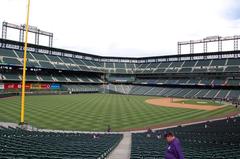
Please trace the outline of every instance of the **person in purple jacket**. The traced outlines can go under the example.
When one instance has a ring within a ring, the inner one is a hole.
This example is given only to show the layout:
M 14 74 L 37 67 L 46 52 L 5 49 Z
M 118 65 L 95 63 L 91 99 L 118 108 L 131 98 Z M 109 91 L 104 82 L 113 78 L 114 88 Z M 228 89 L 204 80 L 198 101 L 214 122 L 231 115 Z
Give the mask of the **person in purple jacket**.
M 175 137 L 173 133 L 171 132 L 167 132 L 169 133 L 166 133 L 164 137 L 165 137 L 166 141 L 168 142 L 168 146 L 166 148 L 165 155 L 165 159 L 184 159 L 184 157 L 181 146 L 179 139 Z

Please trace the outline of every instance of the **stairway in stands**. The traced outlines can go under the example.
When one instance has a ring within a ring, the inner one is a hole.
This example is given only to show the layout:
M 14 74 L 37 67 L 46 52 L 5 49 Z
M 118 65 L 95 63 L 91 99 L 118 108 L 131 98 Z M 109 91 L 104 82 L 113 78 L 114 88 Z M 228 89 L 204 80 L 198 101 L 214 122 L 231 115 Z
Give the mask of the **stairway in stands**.
M 121 141 L 117 147 L 111 152 L 107 158 L 108 159 L 128 159 L 130 158 L 131 150 L 131 133 L 124 133 L 123 139 Z

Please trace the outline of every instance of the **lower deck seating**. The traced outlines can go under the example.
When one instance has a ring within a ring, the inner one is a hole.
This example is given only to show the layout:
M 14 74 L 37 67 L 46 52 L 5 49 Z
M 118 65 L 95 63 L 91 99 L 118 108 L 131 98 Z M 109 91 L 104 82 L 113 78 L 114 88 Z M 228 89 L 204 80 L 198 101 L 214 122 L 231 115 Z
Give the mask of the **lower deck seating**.
M 52 158 L 56 159 L 67 158 L 101 159 L 104 158 L 115 148 L 122 138 L 122 135 L 118 134 L 101 134 L 97 135 L 97 138 L 93 138 L 92 134 L 63 133 L 38 132 L 34 131 L 27 131 L 20 129 L 6 128 L 0 127 L 0 158 Z
M 2 80 L 10 80 L 17 81 L 22 80 L 18 77 L 20 77 L 20 74 L 16 73 L 6 72 L 0 72 L 3 77 Z
M 99 86 L 97 85 L 63 85 L 63 88 L 67 90 L 67 91 L 71 91 L 73 93 L 85 93 L 83 92 L 87 93 L 86 92 L 90 93 L 94 93 L 99 92 Z
M 167 144 L 163 137 L 166 132 L 170 131 L 174 133 L 176 137 L 180 139 L 183 148 L 184 154 L 186 159 L 239 159 L 240 157 L 240 117 L 235 118 L 218 121 L 210 122 L 188 126 L 172 128 L 171 129 L 159 130 L 155 132 L 149 133 L 136 133 L 132 135 L 132 146 L 131 159 L 152 158 L 150 159 L 159 158 L 164 158 L 164 154 Z M 147 135 L 150 134 L 150 136 Z
M 97 76 L 93 76 L 82 74 L 73 74 L 65 73 L 51 72 L 31 71 L 27 71 L 26 74 L 26 81 L 32 81 L 51 82 L 60 82 L 79 83 L 101 83 L 103 82 L 101 78 Z M 15 71 L 2 71 L 0 68 L 1 80 L 6 81 L 21 81 L 22 79 L 22 72 L 21 70 Z
M 226 81 L 227 83 L 227 85 L 232 85 L 239 86 L 239 80 L 233 80 L 221 79 L 215 80 L 217 79 L 183 79 L 185 78 L 177 79 L 157 79 L 159 78 L 141 79 L 137 78 L 135 82 L 133 83 L 138 84 L 156 84 L 163 85 L 161 84 L 170 85 L 204 85 L 213 86 L 211 85 L 219 86 L 225 84 Z
M 115 84 L 110 84 L 108 85 L 104 85 L 101 87 L 103 90 L 107 90 L 106 89 L 111 91 L 112 92 L 123 94 L 129 94 L 130 90 L 132 89 L 132 85 L 125 85 L 119 84 L 113 85 Z
M 129 94 L 138 95 L 160 96 L 167 97 L 171 97 L 190 98 L 198 98 L 217 99 L 227 99 L 231 100 L 236 99 L 240 99 L 240 91 L 238 90 L 230 90 L 214 89 L 210 89 L 190 88 L 176 88 L 164 87 L 144 86 L 139 86 L 135 85 L 133 86 L 132 86 L 130 91 Z

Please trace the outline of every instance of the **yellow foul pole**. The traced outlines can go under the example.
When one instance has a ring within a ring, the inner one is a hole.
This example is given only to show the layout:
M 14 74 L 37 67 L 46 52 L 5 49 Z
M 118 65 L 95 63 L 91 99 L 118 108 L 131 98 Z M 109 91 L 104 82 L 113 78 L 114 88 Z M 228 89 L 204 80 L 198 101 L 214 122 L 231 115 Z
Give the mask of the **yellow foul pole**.
M 25 25 L 26 31 L 25 37 L 24 52 L 24 56 L 23 71 L 22 85 L 22 89 L 21 104 L 21 119 L 20 124 L 24 124 L 24 116 L 25 100 L 25 91 L 26 71 L 27 54 L 27 50 L 28 36 L 29 22 L 30 6 L 30 0 L 28 0 L 27 12 L 26 23 L 26 27 Z

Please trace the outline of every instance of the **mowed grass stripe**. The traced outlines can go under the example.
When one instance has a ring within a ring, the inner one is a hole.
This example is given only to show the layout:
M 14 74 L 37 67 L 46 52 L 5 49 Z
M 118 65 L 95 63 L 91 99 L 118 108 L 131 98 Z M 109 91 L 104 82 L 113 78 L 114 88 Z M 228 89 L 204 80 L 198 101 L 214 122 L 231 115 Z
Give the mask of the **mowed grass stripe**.
M 82 130 L 105 131 L 108 124 L 115 130 L 120 130 L 132 128 L 136 128 L 162 124 L 172 123 L 186 120 L 205 119 L 209 117 L 221 115 L 234 111 L 234 107 L 228 107 L 212 111 L 204 111 L 188 109 L 173 108 L 153 106 L 146 103 L 143 101 L 153 97 L 141 96 L 131 96 L 111 94 L 81 94 L 77 95 L 67 95 L 45 96 L 27 96 L 26 101 L 26 121 L 35 126 L 42 128 L 54 129 L 71 130 Z M 0 121 L 19 122 L 20 106 L 20 97 L 14 97 L 12 98 L 0 99 Z

